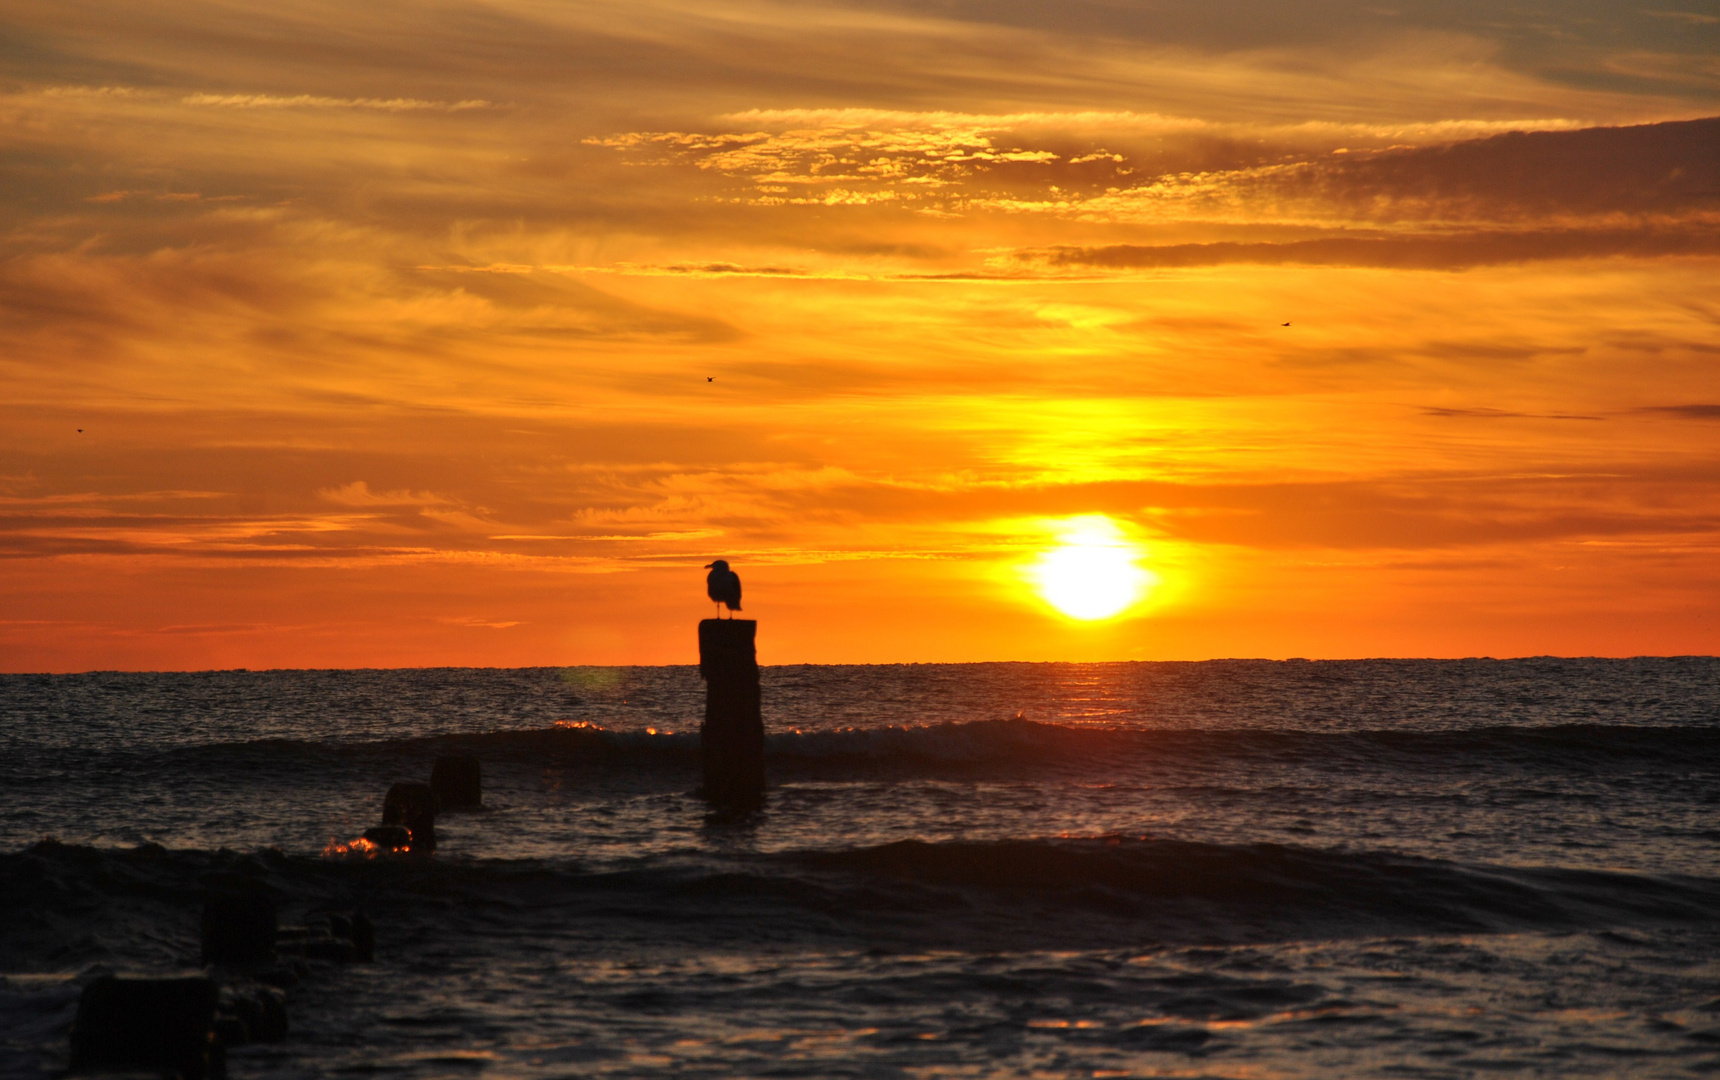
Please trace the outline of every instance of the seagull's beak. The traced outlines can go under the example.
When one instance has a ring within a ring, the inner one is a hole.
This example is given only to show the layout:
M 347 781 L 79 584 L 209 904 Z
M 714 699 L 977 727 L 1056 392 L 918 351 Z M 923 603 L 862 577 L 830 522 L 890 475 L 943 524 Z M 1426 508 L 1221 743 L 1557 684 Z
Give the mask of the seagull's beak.
M 713 563 L 711 564 L 705 564 L 704 568 L 712 568 L 715 564 Z

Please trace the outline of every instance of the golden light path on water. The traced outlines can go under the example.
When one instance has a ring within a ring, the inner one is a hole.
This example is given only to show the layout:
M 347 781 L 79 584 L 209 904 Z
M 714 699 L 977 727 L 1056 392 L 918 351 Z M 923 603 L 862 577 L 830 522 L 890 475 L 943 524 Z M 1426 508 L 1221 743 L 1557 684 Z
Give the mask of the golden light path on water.
M 1137 605 L 1160 579 L 1139 564 L 1147 553 L 1124 533 L 1115 521 L 1103 514 L 1090 514 L 1067 519 L 1057 524 L 1057 543 L 1029 567 L 1029 575 L 1043 600 L 1065 616 L 1082 621 L 1099 621 L 1117 616 Z

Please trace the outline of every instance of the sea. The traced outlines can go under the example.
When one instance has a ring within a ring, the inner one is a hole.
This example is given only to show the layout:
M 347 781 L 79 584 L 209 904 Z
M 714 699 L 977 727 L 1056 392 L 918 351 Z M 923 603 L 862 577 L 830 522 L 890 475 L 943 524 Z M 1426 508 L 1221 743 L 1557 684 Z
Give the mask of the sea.
M 698 794 L 703 685 L 696 667 L 234 671 L 0 676 L 0 1073 L 35 1077 L 61 1072 L 80 987 L 108 972 L 169 973 L 198 968 L 201 898 L 214 875 L 247 875 L 271 890 L 288 924 L 361 909 L 376 923 L 375 963 L 317 965 L 287 991 L 288 1036 L 231 1051 L 229 1075 L 248 1077 L 1299 1077 L 1688 1076 L 1720 1074 L 1720 658 L 1684 657 L 765 667 L 762 676 L 769 790 L 764 808 L 748 816 L 714 811 Z M 448 754 L 479 757 L 484 806 L 440 816 L 435 855 L 381 854 L 350 842 L 380 820 L 384 791 Z

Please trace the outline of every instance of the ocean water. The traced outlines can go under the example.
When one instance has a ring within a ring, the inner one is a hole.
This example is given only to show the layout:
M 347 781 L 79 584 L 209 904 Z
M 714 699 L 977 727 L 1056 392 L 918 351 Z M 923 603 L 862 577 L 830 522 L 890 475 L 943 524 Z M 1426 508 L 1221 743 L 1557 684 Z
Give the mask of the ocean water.
M 1720 1073 L 1720 659 L 1526 660 L 811 666 L 763 670 L 769 802 L 749 819 L 714 817 L 696 793 L 702 686 L 695 667 L 0 675 L 0 1073 L 38 1076 L 61 1069 L 79 986 L 105 971 L 170 972 L 196 966 L 202 882 L 211 873 L 247 873 L 269 884 L 290 923 L 358 906 L 378 923 L 376 964 L 320 967 L 289 992 L 290 1035 L 231 1054 L 233 1077 L 642 1076 L 1682 1076 Z M 435 857 L 363 857 L 338 848 L 379 819 L 383 791 L 449 752 L 482 758 L 486 808 L 443 815 Z

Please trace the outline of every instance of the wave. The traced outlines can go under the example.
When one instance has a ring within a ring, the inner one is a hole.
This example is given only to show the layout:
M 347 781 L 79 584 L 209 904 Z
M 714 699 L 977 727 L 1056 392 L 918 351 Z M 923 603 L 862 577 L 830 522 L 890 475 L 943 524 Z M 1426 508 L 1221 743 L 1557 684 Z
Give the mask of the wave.
M 876 947 L 1049 948 L 1535 930 L 1582 930 L 1678 924 L 1712 926 L 1720 906 L 1720 878 L 1564 869 L 1479 866 L 1375 852 L 1335 851 L 1267 844 L 1230 845 L 1116 836 L 979 842 L 907 841 L 855 849 L 736 855 L 692 851 L 595 870 L 570 861 L 389 857 L 340 859 L 142 848 L 111 850 L 44 842 L 0 859 L 0 971 L 122 961 L 170 966 L 193 958 L 203 882 L 214 874 L 244 873 L 274 890 L 288 919 L 363 906 L 379 920 L 379 951 L 454 932 L 542 942 L 572 936 L 632 937 L 645 942 L 801 942 Z
M 1172 728 L 1148 729 L 1083 727 L 1017 719 L 945 724 L 911 728 L 897 727 L 774 735 L 767 740 L 767 753 L 782 760 L 1022 761 L 1150 758 L 1255 757 L 1281 761 L 1379 760 L 1383 758 L 1430 759 L 1483 756 L 1541 760 L 1572 757 L 1639 758 L 1681 757 L 1693 751 L 1720 749 L 1720 728 L 1647 727 L 1583 724 L 1542 727 L 1493 727 L 1456 731 L 1373 730 L 1316 732 L 1253 728 Z
M 933 772 L 1005 768 L 1019 770 L 1239 761 L 1285 765 L 1458 766 L 1470 763 L 1541 768 L 1601 768 L 1636 763 L 1679 763 L 1720 757 L 1720 727 L 1575 724 L 1538 727 L 1491 727 L 1463 730 L 1373 730 L 1318 732 L 1259 729 L 1138 729 L 1087 727 L 1016 719 L 768 734 L 765 753 L 778 775 L 892 771 Z M 374 758 L 427 758 L 443 754 L 467 754 L 498 763 L 610 765 L 620 767 L 689 766 L 696 762 L 700 743 L 696 731 L 668 732 L 608 729 L 594 724 L 565 722 L 551 727 L 363 742 L 272 739 L 185 747 L 164 752 L 173 760 L 215 759 L 230 765 L 250 760 L 273 768 L 290 762 Z
M 1384 853 L 1333 851 L 1269 844 L 1230 845 L 1146 838 L 1105 837 L 1061 841 L 1017 840 L 976 843 L 905 841 L 863 849 L 798 855 L 804 865 L 937 886 L 1063 898 L 1072 906 L 1089 906 L 1136 915 L 1165 912 L 1170 904 L 1192 917 L 1210 913 L 1301 921 L 1330 917 L 1349 924 L 1463 931 L 1534 927 L 1571 927 L 1614 920 L 1713 921 L 1720 879 L 1557 868 L 1485 867 Z

